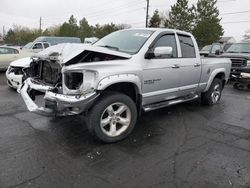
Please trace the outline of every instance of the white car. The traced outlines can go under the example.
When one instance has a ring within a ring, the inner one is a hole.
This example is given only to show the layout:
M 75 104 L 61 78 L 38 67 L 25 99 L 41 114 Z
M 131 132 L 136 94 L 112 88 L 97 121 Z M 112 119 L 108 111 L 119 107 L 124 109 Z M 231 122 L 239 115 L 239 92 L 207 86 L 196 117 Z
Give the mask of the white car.
M 10 63 L 10 64 L 6 72 L 7 84 L 12 88 L 17 89 L 19 85 L 21 85 L 23 81 L 23 70 L 24 68 L 28 68 L 30 65 L 30 64 L 32 61 L 30 57 L 26 57 L 28 58 L 22 58 L 14 61 Z

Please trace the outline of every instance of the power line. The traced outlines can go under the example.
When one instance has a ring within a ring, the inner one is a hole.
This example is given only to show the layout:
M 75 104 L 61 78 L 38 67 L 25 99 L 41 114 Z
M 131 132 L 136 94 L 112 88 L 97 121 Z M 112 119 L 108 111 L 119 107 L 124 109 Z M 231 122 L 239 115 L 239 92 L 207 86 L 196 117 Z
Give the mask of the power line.
M 223 13 L 219 15 L 226 15 L 239 14 L 246 13 L 250 13 L 250 9 L 249 11 L 243 11 L 235 12 Z
M 232 22 L 225 22 L 220 24 L 231 24 L 244 23 L 250 23 L 250 21 L 236 21 Z

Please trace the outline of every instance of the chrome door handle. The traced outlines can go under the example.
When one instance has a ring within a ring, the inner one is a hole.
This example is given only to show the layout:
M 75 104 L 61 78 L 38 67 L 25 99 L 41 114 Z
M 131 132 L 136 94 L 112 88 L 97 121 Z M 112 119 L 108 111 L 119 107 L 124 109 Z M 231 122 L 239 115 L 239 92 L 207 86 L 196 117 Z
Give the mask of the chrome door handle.
M 174 68 L 177 69 L 175 68 L 180 68 L 180 66 L 176 64 L 171 67 Z
M 202 65 L 198 63 L 197 63 L 193 65 L 195 66 L 193 67 L 200 67 Z

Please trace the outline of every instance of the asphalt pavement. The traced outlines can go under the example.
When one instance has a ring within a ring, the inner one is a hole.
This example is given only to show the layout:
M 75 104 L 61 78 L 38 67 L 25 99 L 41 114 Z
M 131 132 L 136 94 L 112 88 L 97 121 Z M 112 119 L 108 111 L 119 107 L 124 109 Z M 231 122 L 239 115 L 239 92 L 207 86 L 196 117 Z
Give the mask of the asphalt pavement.
M 115 187 L 124 188 L 142 187 L 153 188 L 192 187 L 196 188 L 235 187 L 250 188 L 250 91 L 240 91 L 233 89 L 231 85 L 227 85 L 223 93 L 222 100 L 218 105 L 211 107 L 201 106 L 199 100 L 143 114 L 130 138 L 115 144 L 103 144 L 93 139 L 87 130 L 82 117 L 58 118 L 48 118 L 33 114 L 27 111 L 26 107 L 20 95 L 6 85 L 5 75 L 0 72 L 0 188 L 11 188 L 35 187 L 44 188 L 67 188 L 71 187 L 78 188 L 108 188 Z

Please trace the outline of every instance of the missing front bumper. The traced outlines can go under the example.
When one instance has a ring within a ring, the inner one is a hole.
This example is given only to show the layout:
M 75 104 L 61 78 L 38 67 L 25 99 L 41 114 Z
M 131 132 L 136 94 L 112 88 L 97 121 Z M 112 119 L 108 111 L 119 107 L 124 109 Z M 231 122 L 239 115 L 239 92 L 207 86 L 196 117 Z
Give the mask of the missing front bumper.
M 56 93 L 49 90 L 53 88 L 37 84 L 34 84 L 30 78 L 28 78 L 24 83 L 18 90 L 20 92 L 23 99 L 29 111 L 42 115 L 47 116 L 64 116 L 75 115 L 79 114 L 88 110 L 98 97 L 99 95 L 100 94 L 95 92 L 84 95 L 79 96 L 71 95 L 67 95 Z M 38 105 L 33 101 L 31 96 L 30 96 L 28 92 L 32 90 L 37 91 L 44 91 L 45 93 L 44 99 L 45 101 L 45 106 L 43 107 L 38 107 Z

